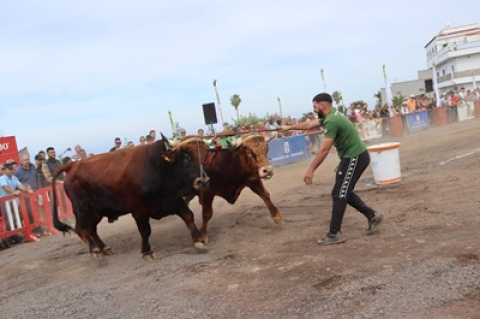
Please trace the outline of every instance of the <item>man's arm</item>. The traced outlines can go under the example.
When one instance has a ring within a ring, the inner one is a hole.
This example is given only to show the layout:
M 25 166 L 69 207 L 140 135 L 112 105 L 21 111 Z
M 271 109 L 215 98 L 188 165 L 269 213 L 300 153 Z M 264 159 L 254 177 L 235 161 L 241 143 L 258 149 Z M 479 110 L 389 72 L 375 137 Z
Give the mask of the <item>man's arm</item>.
M 324 138 L 319 151 L 317 153 L 314 159 L 311 163 L 306 173 L 305 174 L 304 180 L 307 185 L 308 185 L 312 184 L 313 176 L 314 176 L 314 172 L 323 162 L 329 153 L 334 141 L 334 138 Z
M 318 120 L 314 120 L 310 121 L 307 121 L 295 124 L 289 125 L 279 125 L 277 126 L 277 130 L 283 130 L 281 131 L 288 130 L 308 130 L 321 127 L 320 126 L 320 124 Z
M 43 164 L 41 169 L 43 174 L 43 175 L 47 181 L 47 182 L 52 183 L 53 178 L 52 177 L 51 175 L 47 164 Z
M 18 189 L 21 191 L 31 194 L 34 192 L 30 186 L 28 185 L 19 184 Z
M 7 185 L 3 185 L 2 188 L 3 190 L 9 194 L 14 195 L 20 195 L 21 193 L 21 191 L 17 190 L 13 190 L 9 187 Z

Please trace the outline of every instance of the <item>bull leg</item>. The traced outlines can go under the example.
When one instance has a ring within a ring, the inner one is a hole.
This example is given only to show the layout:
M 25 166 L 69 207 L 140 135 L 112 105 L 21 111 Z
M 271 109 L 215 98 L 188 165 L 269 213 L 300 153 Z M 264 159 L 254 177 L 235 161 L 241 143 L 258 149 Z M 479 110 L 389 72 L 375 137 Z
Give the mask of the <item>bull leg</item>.
M 260 180 L 256 182 L 249 184 L 248 185 L 249 188 L 260 197 L 261 197 L 264 202 L 267 206 L 270 212 L 272 218 L 276 224 L 284 224 L 283 217 L 276 206 L 273 203 L 270 198 L 270 194 L 269 193 L 264 186 L 262 181 Z
M 198 252 L 206 252 L 206 248 L 202 238 L 199 231 L 194 222 L 194 216 L 192 212 L 188 207 L 186 203 L 182 200 L 179 206 L 179 210 L 177 214 L 185 223 L 191 234 L 192 239 L 194 246 Z
M 146 215 L 148 216 L 134 216 L 137 226 L 142 238 L 142 248 L 141 250 L 143 255 L 143 259 L 147 261 L 157 259 L 155 253 L 151 251 L 151 248 L 149 242 L 149 238 L 151 234 L 151 227 L 149 221 L 150 216 Z
M 91 236 L 93 239 L 98 245 L 100 249 L 104 255 L 110 255 L 114 254 L 114 251 L 104 243 L 98 235 L 96 225 L 91 235 Z
M 101 220 L 101 217 L 91 216 L 90 220 L 86 218 L 82 218 L 82 216 L 88 216 L 87 214 L 79 213 L 77 215 L 77 219 L 75 227 L 75 230 L 79 236 L 85 243 L 89 249 L 91 257 L 96 260 L 102 260 L 102 251 L 98 243 L 95 239 L 95 235 L 99 239 L 96 233 L 96 228 L 98 224 Z M 105 247 L 105 245 L 100 239 L 100 243 Z
M 200 203 L 202 207 L 202 225 L 200 229 L 201 238 L 202 238 L 205 243 L 208 243 L 208 223 L 210 219 L 211 219 L 213 214 L 213 210 L 212 205 L 213 205 L 214 195 L 205 194 L 201 194 L 203 195 L 200 195 Z

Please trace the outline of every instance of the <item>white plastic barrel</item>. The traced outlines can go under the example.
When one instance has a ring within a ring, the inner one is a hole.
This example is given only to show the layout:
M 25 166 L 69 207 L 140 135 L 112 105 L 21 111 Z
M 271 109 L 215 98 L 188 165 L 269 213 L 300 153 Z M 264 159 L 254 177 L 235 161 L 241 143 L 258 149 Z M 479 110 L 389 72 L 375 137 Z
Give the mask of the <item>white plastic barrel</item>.
M 386 184 L 393 183 L 397 182 L 401 180 L 401 175 L 399 155 L 399 150 L 400 142 L 391 142 L 389 143 L 385 143 L 377 144 L 367 147 L 371 158 L 371 162 L 374 180 L 376 184 Z

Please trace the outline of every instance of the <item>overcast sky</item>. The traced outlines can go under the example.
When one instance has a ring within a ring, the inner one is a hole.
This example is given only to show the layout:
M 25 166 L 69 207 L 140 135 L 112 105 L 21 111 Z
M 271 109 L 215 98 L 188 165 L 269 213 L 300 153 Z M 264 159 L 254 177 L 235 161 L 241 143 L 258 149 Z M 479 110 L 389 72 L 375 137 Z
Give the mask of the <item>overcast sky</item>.
M 480 1 L 466 0 L 459 3 L 448 1 L 372 1 L 252 0 L 104 1 L 0 1 L 0 129 L 4 135 L 16 135 L 19 148 L 28 146 L 31 154 L 52 145 L 58 153 L 79 143 L 89 152 L 98 153 L 106 151 L 111 147 L 116 136 L 138 143 L 138 137 L 152 129 L 173 135 L 167 112 L 172 111 L 173 119 L 193 135 L 200 128 L 207 128 L 204 122 L 202 104 L 216 100 L 212 81 L 216 78 L 224 120 L 230 122 L 237 116 L 229 98 L 235 93 L 241 96 L 240 114 L 254 113 L 259 116 L 279 112 L 277 96 L 281 101 L 283 115 L 298 117 L 311 110 L 311 98 L 323 90 L 320 68 L 324 70 L 328 91 L 341 90 L 345 102 L 362 99 L 371 105 L 375 102 L 373 96 L 384 84 L 382 65 L 386 65 L 389 82 L 414 80 L 418 70 L 426 68 L 425 45 L 448 23 L 455 26 L 480 22 Z

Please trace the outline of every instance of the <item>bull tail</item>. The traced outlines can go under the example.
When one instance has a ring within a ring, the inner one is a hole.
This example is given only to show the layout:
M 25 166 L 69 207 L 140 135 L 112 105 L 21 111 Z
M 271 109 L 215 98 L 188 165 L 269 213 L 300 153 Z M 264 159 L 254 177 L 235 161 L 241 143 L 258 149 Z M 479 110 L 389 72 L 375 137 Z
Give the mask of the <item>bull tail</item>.
M 53 196 L 52 200 L 53 204 L 52 212 L 53 224 L 55 228 L 65 234 L 66 233 L 70 233 L 70 231 L 74 231 L 74 229 L 70 226 L 60 221 L 58 214 L 57 198 L 56 183 L 57 177 L 62 173 L 68 171 L 69 167 L 73 164 L 72 163 L 68 163 L 66 164 L 61 166 L 56 169 L 53 174 L 52 179 L 52 190 Z

